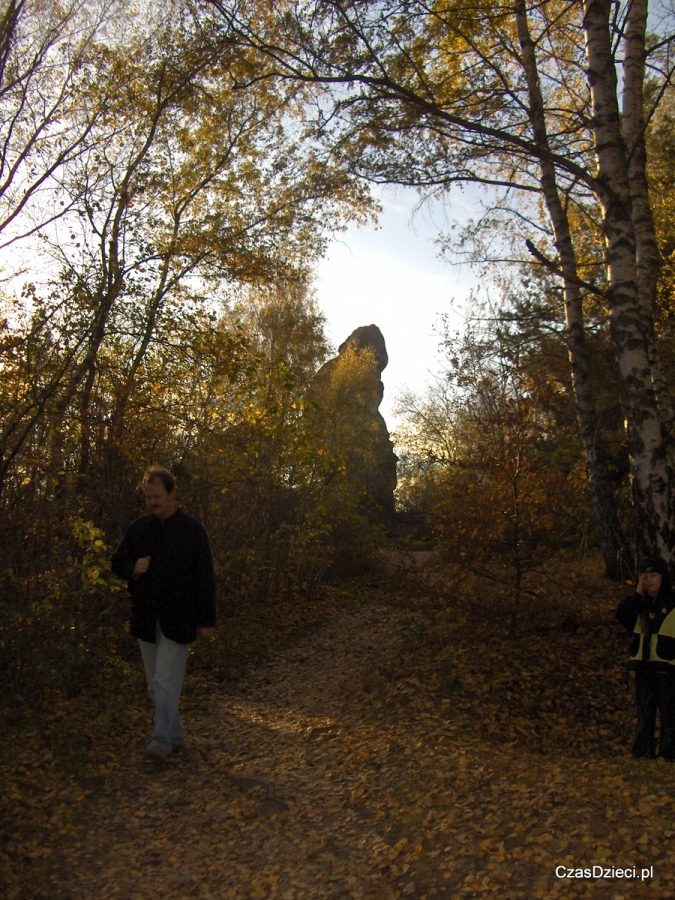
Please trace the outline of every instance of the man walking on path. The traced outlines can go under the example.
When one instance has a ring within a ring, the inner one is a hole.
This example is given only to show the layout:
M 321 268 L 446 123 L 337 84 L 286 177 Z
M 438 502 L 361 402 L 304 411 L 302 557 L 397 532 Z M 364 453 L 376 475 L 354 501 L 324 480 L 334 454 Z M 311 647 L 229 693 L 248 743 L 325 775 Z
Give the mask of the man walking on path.
M 143 490 L 151 513 L 135 520 L 128 528 L 111 561 L 113 572 L 127 582 L 132 601 L 131 632 L 139 641 L 150 695 L 155 707 L 153 732 L 147 746 L 148 756 L 162 760 L 184 745 L 185 733 L 178 709 L 188 652 L 189 643 L 200 637 L 210 637 L 215 626 L 215 580 L 212 556 L 206 531 L 198 521 L 184 513 L 177 504 L 175 479 L 170 471 L 161 466 L 150 466 L 143 475 Z

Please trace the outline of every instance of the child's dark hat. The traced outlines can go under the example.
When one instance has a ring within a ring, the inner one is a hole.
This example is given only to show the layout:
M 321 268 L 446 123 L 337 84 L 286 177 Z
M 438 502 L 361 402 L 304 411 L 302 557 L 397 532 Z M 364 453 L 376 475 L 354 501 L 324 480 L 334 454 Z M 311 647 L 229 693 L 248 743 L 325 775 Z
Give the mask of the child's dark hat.
M 643 559 L 640 564 L 638 570 L 638 574 L 651 573 L 657 573 L 663 575 L 667 572 L 667 567 L 664 561 L 657 557 L 648 556 Z

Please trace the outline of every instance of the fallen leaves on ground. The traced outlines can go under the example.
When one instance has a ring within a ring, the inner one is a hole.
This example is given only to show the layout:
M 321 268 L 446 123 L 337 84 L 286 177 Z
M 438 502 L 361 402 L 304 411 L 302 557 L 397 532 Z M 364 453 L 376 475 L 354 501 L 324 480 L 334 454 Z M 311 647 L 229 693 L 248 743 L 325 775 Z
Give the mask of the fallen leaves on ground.
M 110 766 L 83 792 L 77 779 L 62 788 L 72 795 L 56 804 L 53 820 L 43 799 L 22 813 L 34 826 L 34 840 L 9 844 L 7 898 L 205 898 L 427 898 L 670 897 L 675 890 L 675 774 L 664 761 L 632 761 L 626 753 L 633 707 L 622 681 L 622 636 L 612 622 L 613 596 L 575 609 L 579 628 L 558 627 L 549 607 L 545 629 L 534 610 L 516 640 L 504 640 L 496 624 L 468 617 L 459 630 L 449 628 L 460 616 L 449 604 L 433 606 L 421 587 L 420 603 L 396 601 L 387 583 L 373 605 L 348 613 L 279 655 L 238 683 L 187 698 L 186 718 L 193 738 L 192 753 L 159 765 L 144 759 L 142 722 L 135 714 Z M 558 878 L 556 866 L 569 870 L 653 867 L 653 878 Z M 49 768 L 48 756 L 31 760 L 37 782 Z

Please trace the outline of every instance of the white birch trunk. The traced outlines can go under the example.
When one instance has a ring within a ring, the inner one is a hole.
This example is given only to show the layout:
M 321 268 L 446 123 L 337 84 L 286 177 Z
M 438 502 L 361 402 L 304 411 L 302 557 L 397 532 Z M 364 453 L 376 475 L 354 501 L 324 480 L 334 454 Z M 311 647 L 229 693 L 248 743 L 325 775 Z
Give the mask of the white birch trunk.
M 625 32 L 623 73 L 623 133 L 628 155 L 628 167 L 633 221 L 637 250 L 638 291 L 645 322 L 645 332 L 648 340 L 653 383 L 663 424 L 672 442 L 675 411 L 667 388 L 667 384 L 656 342 L 654 324 L 658 280 L 661 267 L 661 256 L 658 245 L 649 195 L 643 94 L 645 71 L 648 0 L 631 0 L 628 10 Z
M 599 200 L 603 209 L 609 289 L 609 306 L 612 335 L 619 369 L 632 470 L 634 495 L 638 520 L 638 551 L 658 553 L 669 562 L 672 558 L 673 528 L 671 496 L 671 472 L 668 463 L 662 422 L 654 391 L 649 354 L 649 342 L 644 331 L 644 318 L 638 289 L 637 244 L 633 222 L 628 159 L 622 135 L 617 93 L 617 80 L 610 35 L 611 3 L 607 0 L 584 0 L 584 28 L 593 113 L 594 140 L 598 166 Z
M 515 9 L 517 29 L 522 55 L 521 61 L 528 89 L 530 121 L 534 140 L 540 152 L 540 172 L 542 192 L 553 228 L 555 244 L 563 274 L 566 324 L 566 340 L 571 368 L 574 396 L 581 437 L 584 447 L 597 531 L 608 576 L 617 578 L 620 568 L 620 560 L 624 547 L 613 488 L 601 442 L 585 338 L 582 291 L 579 285 L 577 261 L 567 213 L 561 201 L 549 140 L 535 48 L 530 32 L 525 0 L 516 0 Z

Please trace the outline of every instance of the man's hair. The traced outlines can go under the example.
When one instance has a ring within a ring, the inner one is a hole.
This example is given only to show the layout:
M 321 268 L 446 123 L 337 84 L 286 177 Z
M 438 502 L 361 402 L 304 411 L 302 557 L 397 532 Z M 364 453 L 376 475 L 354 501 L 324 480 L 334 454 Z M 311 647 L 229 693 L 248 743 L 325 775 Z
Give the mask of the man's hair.
M 158 465 L 151 465 L 145 469 L 142 481 L 143 485 L 153 482 L 160 481 L 168 493 L 172 493 L 176 486 L 176 481 L 174 475 L 165 467 Z

